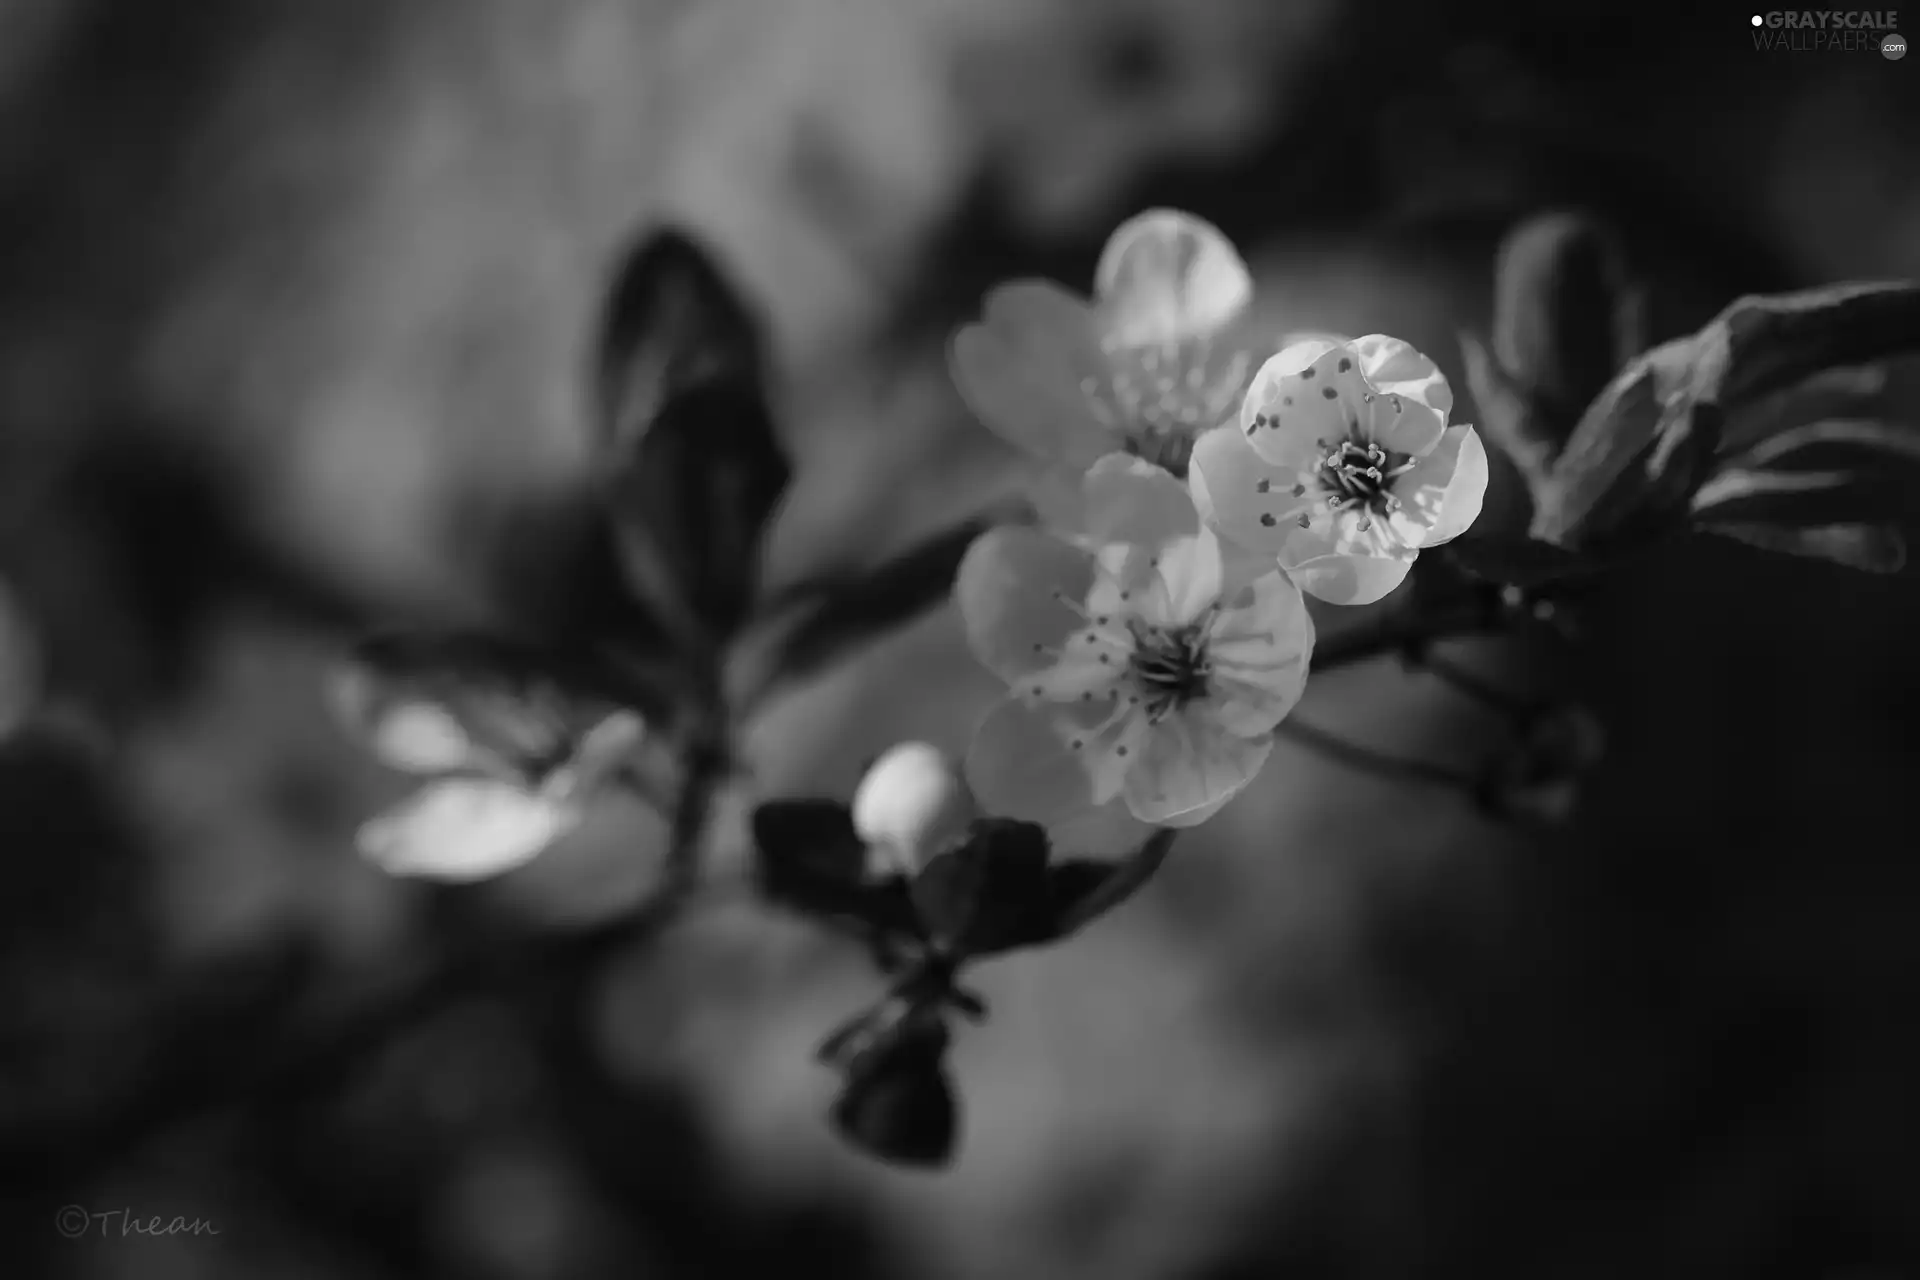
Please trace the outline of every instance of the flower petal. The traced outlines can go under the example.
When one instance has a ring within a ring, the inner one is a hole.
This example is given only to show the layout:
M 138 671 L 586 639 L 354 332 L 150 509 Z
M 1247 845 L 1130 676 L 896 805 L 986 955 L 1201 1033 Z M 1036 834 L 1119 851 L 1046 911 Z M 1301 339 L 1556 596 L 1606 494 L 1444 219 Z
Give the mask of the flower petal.
M 1276 558 L 1299 514 L 1312 503 L 1308 496 L 1294 494 L 1295 487 L 1304 487 L 1293 470 L 1274 466 L 1261 458 L 1238 428 L 1227 425 L 1202 435 L 1195 445 L 1188 476 L 1189 493 L 1202 518 L 1231 542 Z
M 1111 453 L 1099 459 L 1087 472 L 1084 479 L 1087 535 L 1099 543 L 1125 543 L 1136 547 L 1156 548 L 1197 536 L 1202 524 L 1186 485 L 1163 468 L 1125 453 Z
M 1029 704 L 1019 699 L 1007 699 L 995 705 L 977 728 L 964 765 L 965 778 L 985 813 L 1047 824 L 1071 820 L 1099 806 L 1093 776 L 1082 759 L 1066 746 L 1073 730 L 1058 704 Z
M 1307 558 L 1287 566 L 1288 573 L 1303 592 L 1329 603 L 1344 605 L 1364 605 L 1380 600 L 1400 585 L 1412 568 L 1417 552 L 1409 550 L 1393 557 L 1335 552 Z
M 1223 580 L 1223 561 L 1219 540 L 1210 530 L 1200 529 L 1196 535 L 1162 547 L 1150 553 L 1138 548 L 1129 560 L 1122 579 L 1132 596 L 1131 611 L 1141 620 L 1155 627 L 1179 628 L 1197 620 L 1219 597 Z
M 1011 684 L 1053 665 L 1072 634 L 1084 624 L 1078 604 L 1087 598 L 1093 581 L 1094 563 L 1092 555 L 1054 536 L 1031 528 L 1004 526 L 986 532 L 971 545 L 956 575 L 954 595 L 970 645 L 979 661 Z
M 1355 339 L 1352 345 L 1368 382 L 1376 393 L 1369 425 L 1371 437 L 1393 452 L 1416 455 L 1425 454 L 1439 442 L 1454 401 L 1449 384 L 1431 360 L 1400 339 L 1374 333 Z
M 1070 541 L 1083 536 L 1088 522 L 1084 476 L 1080 470 L 1057 466 L 1046 466 L 1038 469 L 1029 479 L 1026 490 L 1041 526 L 1060 535 Z
M 475 881 L 502 874 L 528 862 L 579 820 L 575 806 L 548 799 L 501 781 L 478 778 L 452 778 L 429 784 L 389 812 L 364 824 L 356 841 L 363 854 L 392 874 L 461 882 Z
M 1071 635 L 1053 665 L 1026 675 L 1014 687 L 1015 693 L 1027 699 L 1061 702 L 1105 697 L 1122 678 L 1133 650 L 1132 638 L 1112 627 L 1087 627 Z
M 1160 825 L 1168 827 L 1184 829 L 1200 825 L 1214 816 L 1237 796 L 1240 792 L 1234 791 L 1198 808 L 1186 811 L 1164 820 Z
M 645 721 L 637 712 L 623 709 L 609 714 L 594 725 L 582 735 L 569 760 L 566 781 L 572 792 L 589 791 L 618 774 L 647 735 Z
M 1243 403 L 1240 424 L 1254 450 L 1268 463 L 1289 473 L 1293 480 L 1309 482 L 1332 445 L 1357 435 L 1364 415 L 1372 413 L 1367 398 L 1371 393 L 1350 347 L 1336 346 L 1321 338 L 1297 343 L 1269 359 L 1256 374 Z
M 459 721 L 446 709 L 428 702 L 399 702 L 388 707 L 369 724 L 370 744 L 377 757 L 394 768 L 425 774 L 449 772 L 470 764 L 477 749 Z
M 1251 738 L 1267 734 L 1295 707 L 1304 691 L 1316 631 L 1299 588 L 1283 574 L 1276 571 L 1254 582 L 1218 616 L 1209 633 L 1207 649 L 1212 668 L 1210 697 L 1195 705 L 1195 715 L 1234 735 Z
M 1168 716 L 1153 727 L 1140 760 L 1127 775 L 1124 795 L 1129 809 L 1139 820 L 1164 825 L 1191 825 L 1197 810 L 1215 811 L 1256 776 L 1272 748 L 1272 737 L 1249 739 L 1226 734 L 1185 708 Z
M 1095 296 L 1104 338 L 1113 345 L 1132 347 L 1167 344 L 1211 335 L 1237 319 L 1251 300 L 1254 285 L 1245 264 L 1228 239 L 1210 223 L 1189 213 L 1156 208 L 1129 219 L 1111 235 L 1095 272 Z
M 950 370 L 961 396 L 983 424 L 1019 448 L 1041 458 L 1083 467 L 1114 446 L 1114 433 L 1100 422 L 1086 386 L 1104 387 L 1110 374 L 1096 337 L 1088 306 L 1052 283 L 1035 280 L 1003 284 L 986 297 L 983 320 L 960 328 L 949 349 Z
M 1397 534 L 1411 546 L 1423 547 L 1441 544 L 1464 532 L 1480 514 L 1488 477 L 1488 462 L 1484 447 L 1472 427 L 1462 424 L 1447 429 L 1437 447 L 1417 459 L 1412 469 L 1397 481 L 1392 492 L 1402 505 L 1389 517 Z

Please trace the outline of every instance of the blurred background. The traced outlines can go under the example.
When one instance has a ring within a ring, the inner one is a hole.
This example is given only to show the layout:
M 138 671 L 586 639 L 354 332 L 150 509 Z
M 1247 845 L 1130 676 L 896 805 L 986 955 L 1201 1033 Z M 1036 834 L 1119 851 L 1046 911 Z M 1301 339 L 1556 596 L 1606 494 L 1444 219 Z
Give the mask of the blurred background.
M 690 1277 L 804 1268 L 850 1280 L 1240 1280 L 1244 1277 L 1920 1277 L 1920 883 L 1909 805 L 1920 748 L 1914 574 L 1874 579 L 1704 540 L 1608 587 L 1563 678 L 1604 715 L 1613 749 L 1565 836 L 1530 840 L 1484 822 L 1452 796 L 1369 776 L 1284 743 L 1257 786 L 1189 841 L 1150 889 L 1070 946 L 990 963 L 977 975 L 994 1017 L 957 1037 L 963 1151 L 944 1173 L 899 1172 L 848 1152 L 821 1118 L 836 1083 L 810 1052 L 878 983 L 848 946 L 742 899 L 685 915 L 646 952 L 555 975 L 505 960 L 484 984 L 411 1006 L 361 1052 L 247 1069 L 300 1018 L 380 1004 L 481 910 L 556 928 L 622 910 L 645 892 L 658 832 L 640 812 L 605 813 L 532 867 L 462 895 L 386 878 L 354 854 L 354 828 L 407 789 L 335 728 L 321 696 L 328 659 L 359 624 L 480 620 L 541 563 L 541 533 L 589 480 L 583 370 L 607 273 L 644 226 L 672 220 L 706 237 L 767 319 L 797 485 L 774 542 L 776 579 L 831 567 L 964 515 L 1007 481 L 1011 457 L 964 414 L 944 375 L 942 344 L 995 280 L 1041 274 L 1084 289 L 1107 231 L 1154 203 L 1195 210 L 1242 245 L 1276 326 L 1405 335 L 1461 383 L 1456 330 L 1486 326 L 1494 246 L 1528 212 L 1577 204 L 1614 221 L 1652 287 L 1658 338 L 1698 323 L 1737 293 L 1920 271 L 1920 61 L 1753 49 L 1748 12 L 1321 0 L 0 0 L 0 867 L 0 1273 L 10 1277 Z M 771 711 L 751 741 L 764 795 L 848 794 L 865 759 L 907 735 L 959 748 L 993 691 L 943 612 Z M 1398 752 L 1464 756 L 1492 740 L 1484 712 L 1387 661 L 1315 682 L 1300 716 Z M 1462 647 L 1457 656 L 1514 682 L 1542 678 L 1532 655 Z M 214 1231 L 125 1237 L 120 1222 L 157 1216 Z M 63 1239 L 61 1206 L 122 1216 Z

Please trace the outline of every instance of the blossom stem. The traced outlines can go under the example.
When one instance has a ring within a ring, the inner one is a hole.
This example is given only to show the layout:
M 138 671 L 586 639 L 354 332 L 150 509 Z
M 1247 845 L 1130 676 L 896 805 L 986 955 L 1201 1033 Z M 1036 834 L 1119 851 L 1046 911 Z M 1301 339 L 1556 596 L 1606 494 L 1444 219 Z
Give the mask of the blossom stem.
M 1409 651 L 1406 655 L 1407 663 L 1414 668 L 1426 672 L 1471 700 L 1512 721 L 1522 722 L 1537 716 L 1541 709 L 1536 702 L 1501 686 L 1428 648 Z

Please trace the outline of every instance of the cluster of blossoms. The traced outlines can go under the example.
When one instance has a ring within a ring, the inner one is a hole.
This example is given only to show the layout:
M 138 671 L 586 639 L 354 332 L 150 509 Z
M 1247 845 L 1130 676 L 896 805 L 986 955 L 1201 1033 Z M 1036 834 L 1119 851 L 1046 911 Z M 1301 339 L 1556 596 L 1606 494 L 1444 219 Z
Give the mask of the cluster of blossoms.
M 1447 425 L 1452 393 L 1434 363 L 1402 341 L 1384 336 L 1265 343 L 1251 322 L 1252 276 L 1221 232 L 1193 215 L 1161 210 L 1136 216 L 1115 232 L 1099 262 L 1091 300 L 1041 280 L 1008 282 L 986 296 L 982 318 L 957 332 L 949 354 L 957 388 L 985 425 L 1029 454 L 1040 526 L 1002 526 L 977 539 L 958 568 L 953 590 L 973 651 L 1011 690 L 977 728 L 961 782 L 920 748 L 867 777 L 856 809 L 888 830 L 975 812 L 1052 826 L 1116 803 L 1156 827 L 1188 827 L 1208 819 L 1256 777 L 1305 685 L 1316 634 L 1304 595 L 1347 606 L 1376 602 L 1402 582 L 1420 550 L 1457 536 L 1479 515 L 1488 460 L 1472 427 Z M 361 830 L 361 850 L 390 871 L 451 880 L 492 876 L 524 863 L 573 826 L 593 793 L 619 780 L 649 736 L 637 713 L 612 708 L 585 725 L 562 725 L 531 702 L 503 720 L 471 705 L 452 715 L 433 698 L 380 705 L 362 688 L 345 709 L 388 763 L 432 779 L 415 797 Z M 872 844 L 912 863 L 900 839 Z
M 998 530 L 979 540 L 962 567 L 955 592 L 974 652 L 1012 691 L 978 729 L 966 770 L 979 799 L 995 813 L 1049 823 L 1119 800 L 1142 822 L 1189 827 L 1213 815 L 1256 776 L 1271 748 L 1273 731 L 1302 696 L 1315 635 L 1302 593 L 1342 606 L 1376 602 L 1402 583 L 1420 550 L 1457 537 L 1478 516 L 1487 478 L 1486 453 L 1471 426 L 1447 424 L 1452 392 L 1435 364 L 1403 341 L 1376 334 L 1349 341 L 1316 338 L 1264 349 L 1248 318 L 1254 289 L 1245 264 L 1219 230 L 1191 215 L 1165 210 L 1138 215 L 1115 232 L 1098 264 L 1091 301 L 1044 281 L 1011 282 L 988 294 L 981 319 L 955 335 L 950 361 L 959 389 L 980 420 L 1041 464 L 1036 491 L 1046 528 Z

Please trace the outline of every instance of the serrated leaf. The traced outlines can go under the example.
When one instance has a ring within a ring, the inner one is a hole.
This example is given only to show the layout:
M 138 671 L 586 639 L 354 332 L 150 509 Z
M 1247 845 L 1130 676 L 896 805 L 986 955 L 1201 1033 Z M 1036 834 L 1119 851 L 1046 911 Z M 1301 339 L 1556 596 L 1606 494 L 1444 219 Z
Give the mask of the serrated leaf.
M 1905 282 L 1835 286 L 1792 294 L 1740 298 L 1699 331 L 1640 356 L 1595 399 L 1538 493 L 1532 535 L 1574 549 L 1647 540 L 1672 530 L 1698 486 L 1708 479 L 1726 415 L 1832 369 L 1848 368 L 1920 347 L 1920 286 Z
M 791 466 L 772 422 L 764 388 L 758 325 L 706 249 L 682 233 L 662 230 L 644 241 L 625 261 L 607 303 L 596 366 L 596 397 L 601 421 L 609 511 L 623 565 L 634 592 L 680 643 L 688 658 L 717 664 L 719 647 L 738 630 L 750 613 L 758 587 L 763 531 L 790 480 Z
M 975 822 L 966 842 L 931 859 L 915 878 L 910 889 L 917 913 L 931 941 L 957 956 L 979 956 L 1037 944 L 1055 937 L 1048 871 L 1049 843 L 1045 830 L 1036 824 L 992 817 Z
M 1700 399 L 1694 381 L 1701 368 L 1699 346 L 1691 337 L 1662 345 L 1633 360 L 1588 408 L 1547 475 L 1534 487 L 1535 509 L 1530 536 L 1572 550 L 1613 548 L 1676 527 L 1691 495 L 1711 465 L 1717 444 L 1720 416 L 1717 407 Z
M 1813 527 L 1838 523 L 1856 523 L 1900 514 L 1900 491 L 1883 477 L 1852 470 L 1735 469 L 1721 470 L 1696 493 L 1692 507 L 1697 518 L 1707 522 L 1768 523 L 1791 527 Z
M 1830 465 L 1850 463 L 1859 469 L 1877 468 L 1889 462 L 1904 465 L 1920 464 L 1920 427 L 1866 419 L 1816 420 L 1779 431 L 1756 443 L 1733 460 L 1735 465 L 1758 467 L 1793 463 L 1798 458 L 1802 465 L 1814 462 Z
M 755 843 L 755 870 L 759 888 L 771 900 L 806 914 L 829 920 L 854 922 L 892 935 L 913 935 L 918 921 L 904 885 L 897 879 L 871 879 L 867 874 L 868 849 L 855 831 L 848 806 L 832 799 L 769 800 L 756 808 L 750 821 Z
M 1899 529 L 1886 525 L 1846 524 L 1798 528 L 1766 524 L 1715 521 L 1700 524 L 1704 531 L 1738 540 L 1764 550 L 1824 560 L 1866 572 L 1889 574 L 1899 572 L 1906 564 L 1906 540 Z
M 1745 296 L 1730 304 L 1702 333 L 1716 333 L 1725 350 L 1722 375 L 1702 391 L 1731 406 L 1795 386 L 1813 375 L 1836 368 L 1866 364 L 1920 348 L 1920 282 L 1896 281 L 1835 284 L 1786 294 Z
M 1826 370 L 1796 385 L 1729 409 L 1721 446 L 1722 454 L 1737 455 L 1777 436 L 1815 423 L 1836 420 L 1871 420 L 1880 410 L 1888 380 L 1884 365 Z
M 1770 525 L 1784 530 L 1889 526 L 1896 529 L 1920 507 L 1920 441 L 1910 432 L 1877 422 L 1823 422 L 1779 432 L 1717 471 L 1693 498 L 1695 519 L 1715 524 Z M 1835 545 L 1872 547 L 1848 535 Z M 1870 549 L 1869 561 L 1885 560 L 1885 551 Z

